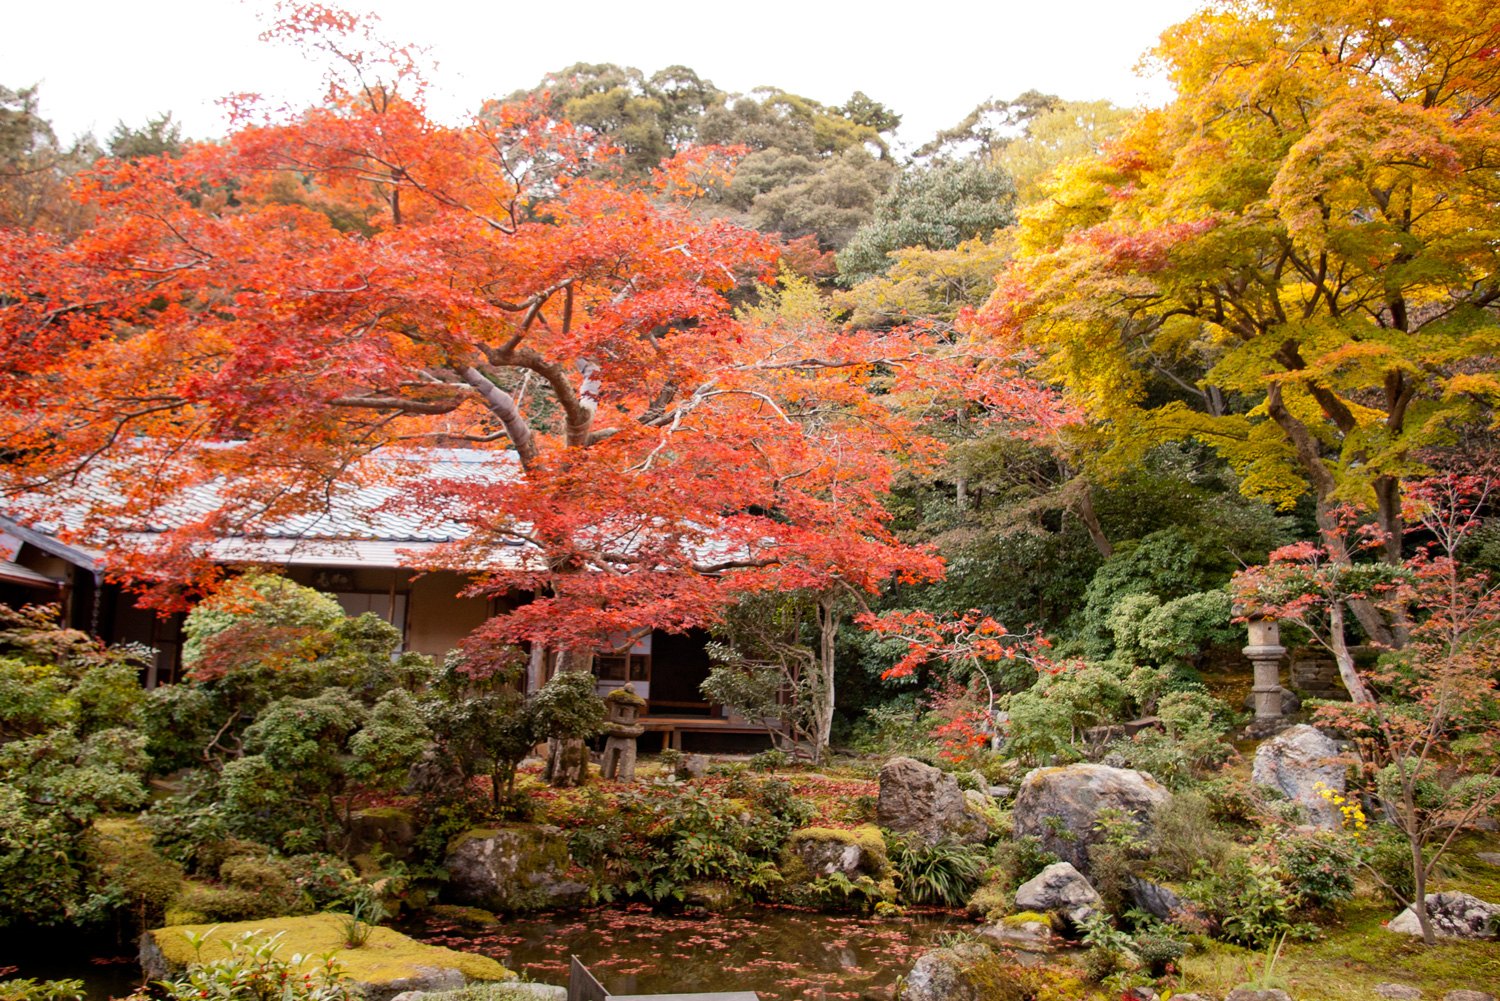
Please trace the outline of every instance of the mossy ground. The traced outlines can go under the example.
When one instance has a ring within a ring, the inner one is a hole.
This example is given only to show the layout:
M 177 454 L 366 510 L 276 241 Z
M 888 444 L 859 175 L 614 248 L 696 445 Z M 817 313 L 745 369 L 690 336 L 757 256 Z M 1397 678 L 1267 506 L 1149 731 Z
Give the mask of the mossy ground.
M 1288 942 L 1276 966 L 1275 976 L 1297 1001 L 1369 1001 L 1375 984 L 1392 982 L 1420 988 L 1428 998 L 1439 999 L 1448 991 L 1461 988 L 1494 993 L 1500 982 L 1500 943 L 1440 939 L 1434 947 L 1426 947 L 1418 937 L 1390 933 L 1381 926 L 1398 914 L 1399 908 L 1368 888 L 1340 910 L 1338 921 L 1321 926 L 1324 937 L 1313 942 Z M 1225 992 L 1247 979 L 1246 964 L 1251 961 L 1257 973 L 1265 967 L 1265 955 L 1215 943 L 1207 952 L 1182 959 L 1182 991 Z M 1500 868 L 1475 859 L 1475 852 L 1500 850 L 1500 836 L 1474 834 L 1458 839 L 1452 851 L 1453 874 L 1437 881 L 1430 891 L 1457 890 L 1500 904 Z
M 340 915 L 322 914 L 301 917 L 281 918 L 216 925 L 182 925 L 157 929 L 150 933 L 173 968 L 183 968 L 196 960 L 210 961 L 228 954 L 228 943 L 251 931 L 257 939 L 282 934 L 280 956 L 289 961 L 294 954 L 307 957 L 303 965 L 310 969 L 320 963 L 320 955 L 337 950 L 337 959 L 351 978 L 359 982 L 380 983 L 419 975 L 418 967 L 455 968 L 473 981 L 499 981 L 513 978 L 513 974 L 491 958 L 420 943 L 387 927 L 376 927 L 363 947 L 346 948 L 344 924 Z M 200 951 L 196 951 L 187 938 L 186 933 L 210 936 Z

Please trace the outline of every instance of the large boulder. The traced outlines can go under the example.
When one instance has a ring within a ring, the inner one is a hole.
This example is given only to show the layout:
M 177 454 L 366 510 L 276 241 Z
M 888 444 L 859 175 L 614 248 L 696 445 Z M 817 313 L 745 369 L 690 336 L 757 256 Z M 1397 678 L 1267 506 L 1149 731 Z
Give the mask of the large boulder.
M 1130 769 L 1085 763 L 1068 766 L 1034 769 L 1022 779 L 1013 807 L 1014 834 L 1017 839 L 1032 835 L 1039 837 L 1044 847 L 1085 874 L 1089 873 L 1087 849 L 1103 837 L 1094 827 L 1099 814 L 1106 809 L 1122 810 L 1143 826 L 1147 825 L 1153 808 L 1171 799 L 1171 793 L 1149 774 Z
M 1069 862 L 1059 862 L 1048 866 L 1039 874 L 1021 885 L 1015 894 L 1015 905 L 1018 911 L 1048 912 L 1060 912 L 1076 923 L 1080 923 L 1100 909 L 1101 897 L 1085 877 Z
M 1312 825 L 1335 830 L 1342 825 L 1342 813 L 1320 793 L 1325 788 L 1341 796 L 1345 791 L 1345 765 L 1340 758 L 1340 751 L 1334 740 L 1311 725 L 1297 724 L 1263 742 L 1256 751 L 1251 780 L 1258 785 L 1279 790 L 1289 799 L 1304 808 Z
M 1045 952 L 1051 949 L 1054 939 L 1050 920 L 1043 914 L 1035 912 L 1022 912 L 1009 915 L 980 927 L 979 934 L 1009 948 L 1032 952 Z
M 880 773 L 877 818 L 882 827 L 933 844 L 945 838 L 964 843 L 981 843 L 987 835 L 986 823 L 969 804 L 955 776 L 908 757 L 896 757 L 886 762 Z
M 982 995 L 980 988 L 968 975 L 968 969 L 989 956 L 990 952 L 985 946 L 973 943 L 965 943 L 949 948 L 932 950 L 921 955 L 905 979 L 901 995 L 903 1001 L 979 1001 Z
M 1492 904 L 1466 893 L 1458 892 L 1443 892 L 1427 895 L 1425 899 L 1429 920 L 1437 937 L 1482 940 L 1494 939 L 1500 931 L 1500 905 Z M 1387 924 L 1387 931 L 1420 936 L 1422 932 L 1420 923 L 1414 911 L 1409 907 Z
M 806 883 L 838 873 L 856 884 L 866 880 L 865 885 L 887 900 L 895 900 L 894 870 L 889 862 L 883 837 L 879 829 L 870 824 L 852 830 L 812 827 L 795 830 L 784 846 L 779 869 L 787 884 Z
M 356 856 L 382 852 L 400 860 L 407 859 L 410 855 L 418 833 L 411 811 L 396 807 L 363 809 L 351 814 L 349 855 Z
M 228 954 L 230 944 L 249 932 L 257 942 L 279 934 L 282 947 L 278 955 L 289 962 L 295 956 L 302 956 L 301 968 L 311 973 L 321 966 L 321 955 L 338 950 L 338 960 L 367 1001 L 389 1001 L 407 991 L 435 992 L 459 989 L 470 983 L 514 980 L 516 976 L 489 957 L 421 943 L 386 927 L 375 927 L 362 948 L 345 948 L 345 915 L 320 914 L 300 917 L 266 919 L 219 925 L 182 925 L 149 930 L 141 936 L 139 961 L 148 980 L 161 980 L 181 975 L 190 963 L 218 959 Z M 204 938 L 201 947 L 195 947 L 188 935 Z
M 549 825 L 470 830 L 450 841 L 444 865 L 450 875 L 448 893 L 456 902 L 495 911 L 512 911 L 583 905 L 587 898 L 588 886 L 568 876 L 572 867 L 563 831 Z
M 1168 886 L 1136 877 L 1130 877 L 1128 884 L 1132 899 L 1138 908 L 1161 920 L 1187 926 L 1201 922 L 1205 919 L 1197 906 L 1181 897 Z

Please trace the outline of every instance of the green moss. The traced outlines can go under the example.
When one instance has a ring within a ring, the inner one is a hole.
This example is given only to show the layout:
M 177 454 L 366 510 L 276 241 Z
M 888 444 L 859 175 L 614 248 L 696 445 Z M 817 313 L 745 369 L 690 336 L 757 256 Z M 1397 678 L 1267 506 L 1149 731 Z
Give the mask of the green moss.
M 467 927 L 483 927 L 497 925 L 499 920 L 492 912 L 480 908 L 455 905 L 440 904 L 431 907 L 429 913 L 436 918 L 453 921 Z
M 1418 937 L 1390 933 L 1381 926 L 1399 911 L 1374 895 L 1362 895 L 1341 909 L 1340 921 L 1321 924 L 1322 939 L 1310 942 L 1288 942 L 1277 965 L 1277 976 L 1286 978 L 1289 992 L 1300 1001 L 1363 1001 L 1372 997 L 1375 984 L 1393 981 L 1422 989 L 1429 998 L 1441 998 L 1446 991 L 1461 988 L 1493 992 L 1493 985 L 1500 982 L 1500 951 L 1493 942 L 1440 939 L 1434 947 L 1426 947 Z M 1258 971 L 1264 962 L 1264 954 L 1254 957 L 1245 950 L 1214 942 L 1202 954 L 1185 956 L 1178 963 L 1183 972 L 1182 992 L 1224 993 L 1245 980 L 1246 960 L 1253 960 Z
M 393 806 L 389 807 L 362 808 L 359 812 L 362 817 L 367 817 L 410 822 L 413 818 L 412 812 L 405 808 Z
M 791 834 L 782 851 L 779 868 L 786 885 L 811 884 L 816 877 L 808 868 L 801 853 L 802 846 L 811 843 L 849 845 L 857 845 L 863 853 L 861 870 L 874 880 L 876 895 L 883 899 L 893 901 L 897 898 L 894 869 L 889 862 L 883 835 L 877 827 L 866 824 L 852 830 L 817 827 L 799 829 Z
M 622 687 L 613 690 L 604 696 L 604 701 L 608 703 L 620 703 L 642 707 L 648 705 L 647 700 L 632 691 L 627 691 Z
M 1019 927 L 1029 923 L 1040 923 L 1044 925 L 1050 925 L 1050 920 L 1047 915 L 1033 911 L 1023 911 L 1003 917 L 1000 923 L 1013 927 Z
M 365 945 L 355 950 L 345 947 L 343 919 L 336 914 L 315 915 L 216 925 L 202 924 L 165 927 L 149 933 L 173 969 L 180 971 L 196 960 L 209 961 L 227 955 L 227 943 L 250 931 L 259 937 L 281 934 L 281 957 L 288 960 L 296 953 L 306 957 L 302 965 L 309 969 L 320 963 L 320 955 L 337 950 L 337 960 L 356 982 L 380 984 L 403 978 L 421 976 L 420 967 L 456 968 L 472 981 L 497 981 L 513 979 L 513 974 L 491 958 L 420 943 L 386 927 L 375 927 Z M 186 936 L 188 932 L 209 937 L 198 954 Z
M 175 907 L 170 907 L 166 909 L 164 921 L 167 926 L 204 924 L 211 920 L 209 916 L 201 912 Z

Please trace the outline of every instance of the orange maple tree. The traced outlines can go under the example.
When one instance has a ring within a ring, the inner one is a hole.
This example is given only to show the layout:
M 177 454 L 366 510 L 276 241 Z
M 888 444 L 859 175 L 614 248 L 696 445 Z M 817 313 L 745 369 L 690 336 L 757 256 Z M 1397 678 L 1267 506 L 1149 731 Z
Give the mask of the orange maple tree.
M 89 518 L 78 531 L 115 542 L 115 574 L 158 583 L 158 604 L 214 584 L 206 543 L 323 510 L 336 495 L 393 476 L 399 464 L 361 462 L 377 450 L 419 444 L 490 447 L 515 475 L 422 483 L 402 492 L 403 510 L 466 525 L 469 535 L 429 556 L 425 565 L 472 572 L 486 593 L 529 592 L 535 600 L 486 624 L 472 641 L 476 653 L 527 640 L 586 658 L 610 634 L 708 624 L 735 595 L 758 590 L 845 587 L 870 592 L 893 574 L 909 579 L 941 572 L 936 556 L 900 544 L 888 530 L 881 499 L 901 463 L 932 458 L 911 394 L 953 392 L 964 366 L 945 363 L 942 343 L 917 331 L 842 333 L 825 322 L 743 319 L 731 299 L 773 274 L 779 247 L 756 233 L 693 215 L 689 202 L 730 167 L 734 151 L 694 148 L 664 163 L 647 184 L 627 182 L 607 141 L 529 106 L 489 107 L 461 128 L 437 123 L 424 112 L 416 52 L 378 42 L 366 20 L 313 4 L 289 8 L 269 33 L 333 57 L 327 96 L 311 110 L 267 114 L 236 98 L 234 130 L 223 143 L 193 146 L 180 157 L 99 163 L 74 192 L 96 211 L 94 225 L 69 242 L 38 232 L 0 231 L 0 429 L 9 450 L 0 473 L 9 491 L 47 498 L 91 478 Z M 120 534 L 154 520 L 190 487 L 212 483 L 220 502 L 209 511 L 180 511 L 151 547 L 119 547 Z

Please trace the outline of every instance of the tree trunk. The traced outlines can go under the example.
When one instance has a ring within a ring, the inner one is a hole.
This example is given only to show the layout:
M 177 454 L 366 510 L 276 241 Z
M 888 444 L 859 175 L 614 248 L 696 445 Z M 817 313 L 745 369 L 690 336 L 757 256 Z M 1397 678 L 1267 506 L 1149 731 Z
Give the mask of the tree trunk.
M 1341 678 L 1355 703 L 1366 703 L 1374 701 L 1368 690 L 1359 676 L 1345 639 L 1345 622 L 1343 602 L 1335 600 L 1330 607 L 1330 638 L 1336 662 L 1338 666 Z
M 1074 505 L 1074 512 L 1085 526 L 1097 550 L 1106 559 L 1114 555 L 1114 549 L 1103 530 L 1092 503 L 1092 485 L 1083 480 Z
M 1408 831 L 1412 858 L 1414 881 L 1414 897 L 1411 906 L 1421 928 L 1424 944 L 1433 947 L 1436 943 L 1436 936 L 1425 904 L 1427 875 L 1420 838 L 1413 836 Z M 1410 823 L 1415 823 L 1415 818 L 1411 818 Z
M 831 738 L 831 730 L 835 707 L 835 666 L 836 634 L 840 618 L 834 599 L 820 597 L 817 610 L 820 633 L 820 654 L 818 660 L 819 677 L 813 693 L 815 701 L 815 731 L 813 735 L 813 764 L 821 765 Z
M 1316 506 L 1317 522 L 1322 533 L 1332 562 L 1339 567 L 1348 567 L 1352 562 L 1348 552 L 1342 545 L 1342 536 L 1332 496 L 1319 496 Z M 1368 637 L 1375 643 L 1390 648 L 1396 648 L 1398 644 L 1394 633 L 1382 614 L 1372 601 L 1366 598 L 1352 598 L 1347 601 L 1348 608 L 1353 613 Z
M 549 741 L 549 763 L 547 769 L 547 779 L 553 787 L 563 788 L 582 786 L 587 783 L 589 775 L 589 755 L 584 740 L 577 738 L 563 740 L 555 739 Z M 561 653 L 560 670 L 588 672 L 592 670 L 593 650 L 569 650 Z

